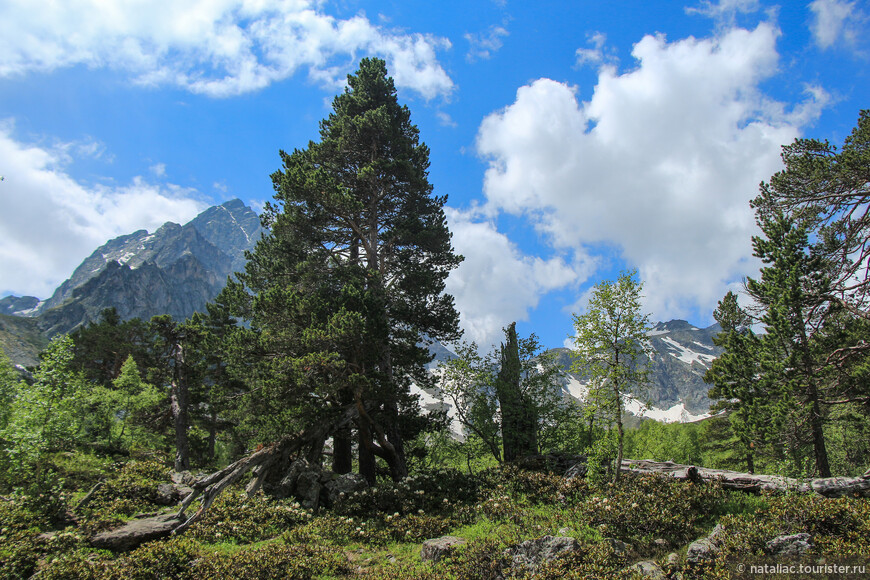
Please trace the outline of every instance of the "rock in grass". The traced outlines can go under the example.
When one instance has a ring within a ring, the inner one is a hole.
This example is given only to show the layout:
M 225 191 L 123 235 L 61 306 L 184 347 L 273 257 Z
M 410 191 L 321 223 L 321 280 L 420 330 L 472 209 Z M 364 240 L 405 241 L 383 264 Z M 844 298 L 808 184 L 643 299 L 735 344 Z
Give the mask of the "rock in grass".
M 799 534 L 779 536 L 767 542 L 765 546 L 765 551 L 771 555 L 784 556 L 799 556 L 813 547 L 809 542 L 810 534 L 806 533 L 797 533 Z
M 444 536 L 439 538 L 426 540 L 423 543 L 421 551 L 421 560 L 426 561 L 437 562 L 443 557 L 448 555 L 458 546 L 468 543 L 464 538 L 449 536 Z
M 518 545 L 504 550 L 504 556 L 511 560 L 511 565 L 514 570 L 524 568 L 532 572 L 538 570 L 543 563 L 549 562 L 566 553 L 579 549 L 579 543 L 573 537 L 555 536 L 546 535 L 540 538 L 525 541 Z
M 651 560 L 645 560 L 636 563 L 626 569 L 629 571 L 635 572 L 646 578 L 650 578 L 654 580 L 667 580 L 667 575 L 663 569 L 655 562 Z
M 176 513 L 172 512 L 148 518 L 132 520 L 120 528 L 101 533 L 91 538 L 90 542 L 93 547 L 99 549 L 108 549 L 114 551 L 125 551 L 130 550 L 145 542 L 169 536 L 173 530 L 181 524 L 182 520 L 176 519 Z
M 716 556 L 721 551 L 724 538 L 724 529 L 718 523 L 713 530 L 707 537 L 696 541 L 689 545 L 686 557 L 686 561 L 693 564 L 713 560 Z

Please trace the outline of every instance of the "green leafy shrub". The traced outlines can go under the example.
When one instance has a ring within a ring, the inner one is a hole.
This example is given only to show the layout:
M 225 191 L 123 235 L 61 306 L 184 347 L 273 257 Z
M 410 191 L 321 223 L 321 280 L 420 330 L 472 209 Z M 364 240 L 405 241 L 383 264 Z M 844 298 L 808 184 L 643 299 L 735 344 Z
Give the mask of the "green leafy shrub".
M 351 571 L 347 560 L 342 552 L 322 546 L 300 545 L 283 545 L 272 544 L 258 548 L 228 553 L 213 553 L 200 558 L 190 568 L 188 578 L 200 580 L 222 580 L 228 578 L 235 580 L 304 580 L 319 577 L 332 577 L 349 575 Z
M 625 554 L 616 552 L 611 544 L 607 542 L 581 542 L 579 549 L 563 555 L 544 565 L 535 573 L 534 578 L 542 580 L 583 579 L 594 578 L 623 579 L 627 580 L 635 577 L 632 573 L 625 570 L 629 563 L 628 559 Z
M 31 576 L 40 562 L 49 562 L 57 558 L 64 553 L 78 549 L 84 546 L 84 538 L 75 530 L 71 528 L 45 535 L 39 534 L 36 530 L 12 529 L 3 527 L 0 531 L 0 578 L 27 578 Z
M 452 510 L 456 503 L 470 503 L 477 499 L 477 485 L 474 479 L 455 470 L 442 469 L 422 472 L 411 476 L 398 483 L 386 482 L 370 488 L 340 497 L 333 507 L 333 511 L 337 514 L 354 517 L 364 517 L 375 516 L 381 513 L 395 513 L 406 514 L 419 513 L 421 509 L 426 513 L 441 513 Z
M 124 519 L 137 513 L 153 511 L 161 507 L 155 503 L 158 485 L 170 480 L 170 471 L 166 466 L 154 461 L 131 461 L 124 464 L 116 464 L 116 474 L 94 493 L 91 500 L 81 511 L 84 518 L 81 526 L 90 535 L 115 526 Z
M 724 500 L 725 496 L 720 487 L 713 484 L 696 485 L 692 483 L 676 481 L 664 476 L 647 476 L 625 477 L 618 485 L 602 484 L 598 493 L 589 496 L 575 505 L 574 510 L 577 519 L 599 529 L 602 535 L 615 537 L 629 541 L 649 542 L 656 538 L 664 538 L 676 545 L 680 545 L 695 537 L 711 512 Z
M 273 500 L 259 493 L 252 497 L 248 497 L 243 490 L 230 490 L 220 495 L 206 513 L 202 520 L 193 525 L 187 533 L 192 537 L 205 542 L 232 542 L 243 544 L 265 540 L 279 535 L 286 530 L 310 519 L 312 515 L 297 503 L 289 500 Z

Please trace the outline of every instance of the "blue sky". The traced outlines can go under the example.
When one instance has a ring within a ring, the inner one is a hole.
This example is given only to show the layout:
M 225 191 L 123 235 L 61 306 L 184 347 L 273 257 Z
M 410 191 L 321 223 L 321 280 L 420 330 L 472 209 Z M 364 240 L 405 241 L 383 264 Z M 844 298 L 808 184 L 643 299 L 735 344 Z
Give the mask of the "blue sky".
M 430 178 L 438 194 L 448 194 L 448 214 L 456 248 L 467 260 L 449 279 L 468 339 L 486 345 L 500 340 L 500 328 L 518 319 L 520 333 L 536 332 L 547 346 L 562 346 L 593 284 L 634 266 L 645 283 L 646 307 L 653 320 L 686 319 L 699 326 L 708 326 L 717 300 L 758 269 L 749 241 L 756 228 L 748 203 L 760 183 L 780 168 L 779 147 L 802 135 L 843 143 L 870 95 L 870 7 L 865 1 L 821 0 L 777 4 L 760 0 L 567 2 L 456 1 L 156 0 L 7 0 L 0 5 L 0 217 L 0 294 L 48 296 L 90 252 L 110 238 L 168 221 L 185 222 L 210 205 L 238 197 L 257 208 L 272 196 L 270 174 L 279 168 L 278 150 L 304 147 L 362 56 L 383 57 L 431 152 Z

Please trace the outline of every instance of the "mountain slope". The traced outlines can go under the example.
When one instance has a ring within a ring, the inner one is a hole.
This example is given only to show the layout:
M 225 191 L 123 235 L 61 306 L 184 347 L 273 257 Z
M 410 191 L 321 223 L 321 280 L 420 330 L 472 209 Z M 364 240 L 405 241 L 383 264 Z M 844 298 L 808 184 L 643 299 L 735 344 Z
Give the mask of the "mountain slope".
M 723 352 L 721 348 L 715 346 L 711 339 L 721 331 L 718 323 L 703 329 L 695 327 L 683 320 L 673 320 L 669 322 L 656 324 L 649 334 L 652 351 L 649 358 L 650 381 L 647 387 L 626 400 L 626 409 L 630 412 L 668 422 L 702 419 L 709 410 L 711 403 L 707 395 L 710 386 L 703 381 L 703 376 L 713 360 Z M 586 398 L 588 380 L 580 373 L 570 373 L 571 355 L 567 348 L 555 349 L 560 365 L 566 370 L 563 383 L 563 391 L 581 400 Z
M 38 326 L 37 319 L 0 314 L 0 347 L 14 364 L 30 367 L 37 365 L 39 361 L 38 354 L 48 345 L 48 339 Z
M 721 330 L 717 323 L 702 330 L 681 319 L 655 325 L 649 335 L 652 349 L 650 353 L 650 381 L 646 389 L 626 395 L 623 399 L 628 423 L 633 424 L 642 417 L 665 422 L 690 422 L 708 417 L 711 402 L 707 396 L 709 385 L 703 382 L 703 376 L 714 358 L 722 353 L 722 349 L 713 345 L 712 338 Z M 564 396 L 584 402 L 588 396 L 588 379 L 581 374 L 570 371 L 573 361 L 570 350 L 566 348 L 551 349 L 562 371 L 561 388 Z M 444 400 L 439 390 L 424 390 L 414 386 L 414 391 L 419 394 L 424 408 L 431 410 L 447 409 L 450 418 L 456 418 L 450 402 Z M 442 345 L 437 343 L 429 347 L 431 352 L 437 356 L 430 369 L 434 370 L 438 362 L 447 360 L 455 355 Z M 457 424 L 452 428 L 459 437 L 461 430 Z
M 123 319 L 135 317 L 147 319 L 157 314 L 169 314 L 178 319 L 185 319 L 195 312 L 204 310 L 205 304 L 216 296 L 225 285 L 228 276 L 244 267 L 246 251 L 252 249 L 263 233 L 258 216 L 240 200 L 236 199 L 204 211 L 185 225 L 168 222 L 152 233 L 142 230 L 115 238 L 98 248 L 78 266 L 70 277 L 60 285 L 49 299 L 41 302 L 36 298 L 7 296 L 0 301 L 0 313 L 33 317 L 37 326 L 48 337 L 68 332 L 81 325 L 96 320 L 103 309 L 114 306 Z

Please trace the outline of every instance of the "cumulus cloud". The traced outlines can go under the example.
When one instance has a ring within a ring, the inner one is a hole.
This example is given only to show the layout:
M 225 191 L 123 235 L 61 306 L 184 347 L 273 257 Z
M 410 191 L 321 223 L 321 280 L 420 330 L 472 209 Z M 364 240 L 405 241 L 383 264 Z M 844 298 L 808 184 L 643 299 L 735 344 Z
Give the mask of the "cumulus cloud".
M 167 221 L 187 222 L 206 206 L 194 198 L 195 192 L 175 185 L 154 185 L 138 177 L 126 186 L 111 188 L 103 186 L 88 187 L 78 182 L 65 172 L 65 166 L 69 161 L 67 147 L 60 146 L 48 148 L 18 142 L 13 136 L 14 128 L 10 121 L 0 123 L 0 157 L 4 162 L 4 179 L 0 185 L 0 291 L 47 298 L 57 285 L 70 275 L 75 267 L 97 247 L 111 238 L 140 229 L 154 230 Z
M 474 62 L 477 60 L 489 60 L 503 45 L 503 38 L 509 35 L 507 29 L 502 26 L 492 26 L 485 33 L 465 34 L 465 38 L 469 43 L 470 46 L 466 58 L 469 62 Z
M 810 26 L 816 44 L 823 49 L 831 48 L 841 40 L 847 45 L 854 45 L 858 37 L 860 24 L 866 22 L 866 18 L 861 11 L 856 8 L 856 3 L 839 0 L 814 0 L 809 6 L 813 15 Z
M 454 296 L 460 315 L 460 323 L 465 333 L 465 339 L 476 342 L 481 348 L 487 348 L 502 339 L 502 328 L 512 321 L 527 320 L 529 311 L 536 307 L 541 297 L 548 292 L 584 282 L 592 269 L 589 260 L 574 259 L 570 264 L 558 256 L 545 260 L 539 257 L 524 255 L 506 235 L 499 232 L 491 222 L 484 220 L 473 211 L 462 211 L 447 207 L 446 212 L 456 251 L 465 257 L 464 261 L 448 278 L 446 291 Z
M 806 102 L 792 111 L 761 93 L 758 86 L 776 72 L 778 57 L 776 49 L 777 30 L 764 22 L 753 30 L 733 29 L 712 39 L 689 38 L 670 43 L 662 36 L 646 36 L 633 47 L 637 68 L 620 75 L 614 67 L 602 67 L 591 100 L 579 102 L 576 87 L 543 78 L 519 89 L 514 104 L 485 118 L 479 129 L 477 151 L 488 161 L 484 189 L 490 214 L 503 211 L 528 217 L 555 247 L 585 252 L 598 245 L 616 246 L 629 266 L 637 266 L 646 285 L 647 306 L 655 318 L 708 316 L 728 284 L 758 269 L 751 257 L 750 237 L 756 229 L 748 201 L 757 194 L 758 183 L 780 168 L 780 147 L 798 137 L 801 124 L 817 117 L 824 93 L 810 92 Z
M 127 71 L 136 82 L 147 85 L 169 84 L 214 97 L 225 97 L 254 91 L 289 77 L 301 69 L 307 70 L 310 78 L 333 87 L 342 84 L 358 53 L 383 55 L 398 86 L 414 90 L 427 99 L 451 94 L 454 84 L 438 61 L 436 52 L 451 47 L 448 40 L 429 35 L 394 32 L 374 25 L 363 14 L 342 21 L 323 12 L 322 3 L 315 0 L 156 0 L 148 2 L 119 0 L 108 4 L 99 0 L 71 0 L 59 3 L 46 0 L 10 0 L 0 5 L 0 78 L 72 66 L 105 67 Z

